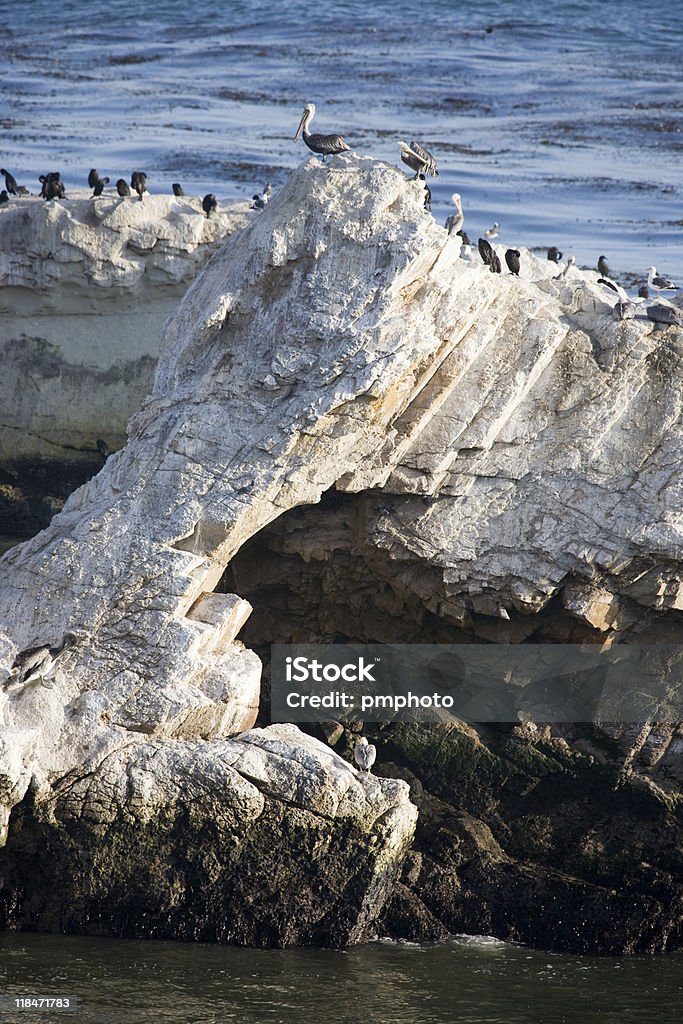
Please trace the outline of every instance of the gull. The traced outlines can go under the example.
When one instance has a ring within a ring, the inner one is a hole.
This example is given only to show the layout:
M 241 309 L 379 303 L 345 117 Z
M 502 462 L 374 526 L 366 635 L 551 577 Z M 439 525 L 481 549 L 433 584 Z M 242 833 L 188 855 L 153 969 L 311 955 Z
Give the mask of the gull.
M 570 268 L 575 262 L 575 256 L 569 256 L 565 265 L 558 275 L 553 276 L 553 280 L 563 280 L 565 279 Z
M 658 293 L 662 291 L 671 290 L 675 291 L 678 290 L 678 286 L 670 280 L 664 277 L 657 275 L 656 267 L 650 266 L 648 269 L 648 287 Z
M 490 241 L 497 237 L 499 234 L 500 224 L 497 222 L 495 222 L 492 227 L 485 231 L 486 238 Z

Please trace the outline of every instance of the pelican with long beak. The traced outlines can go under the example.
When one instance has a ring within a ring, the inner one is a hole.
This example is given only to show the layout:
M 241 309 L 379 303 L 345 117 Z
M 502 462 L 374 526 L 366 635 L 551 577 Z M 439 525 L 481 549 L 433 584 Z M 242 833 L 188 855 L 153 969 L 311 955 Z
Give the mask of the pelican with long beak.
M 398 141 L 398 144 L 401 149 L 401 160 L 409 167 L 415 171 L 415 180 L 421 174 L 433 176 L 438 176 L 438 168 L 433 155 L 418 143 L 413 140 L 409 145 L 403 141 Z
M 351 150 L 340 134 L 311 134 L 308 130 L 308 126 L 314 117 L 316 110 L 314 103 L 310 103 L 305 106 L 299 126 L 293 140 L 297 140 L 301 132 L 305 143 L 314 153 L 321 155 L 324 161 L 325 156 L 332 155 Z

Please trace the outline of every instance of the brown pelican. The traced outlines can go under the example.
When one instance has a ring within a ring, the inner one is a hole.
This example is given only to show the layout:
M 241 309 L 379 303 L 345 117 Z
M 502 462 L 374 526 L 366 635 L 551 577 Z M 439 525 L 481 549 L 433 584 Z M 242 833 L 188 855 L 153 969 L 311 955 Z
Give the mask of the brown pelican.
M 575 256 L 569 256 L 565 265 L 558 275 L 553 276 L 553 280 L 563 280 L 565 279 L 570 268 L 575 262 Z
M 121 178 L 116 181 L 116 187 L 118 195 L 122 197 L 129 196 L 131 195 L 131 191 L 129 186 L 125 179 Z
M 461 197 L 459 193 L 454 193 L 451 198 L 455 208 L 455 212 L 446 218 L 445 226 L 449 234 L 459 234 L 464 222 L 464 215 L 462 210 Z
M 217 200 L 215 194 L 209 193 L 204 196 L 202 202 L 202 207 L 208 220 L 212 213 L 216 211 L 217 207 Z
M 131 186 L 137 193 L 141 202 L 143 198 L 143 193 L 147 191 L 147 177 L 145 172 L 133 171 L 131 178 Z
M 657 275 L 656 267 L 650 266 L 648 269 L 648 288 L 652 289 L 657 293 L 668 290 L 678 290 L 678 287 L 675 283 L 668 279 Z
M 602 278 L 609 278 L 609 268 L 607 260 L 605 256 L 601 255 L 598 259 L 597 264 L 597 269 L 599 273 Z
M 497 237 L 499 234 L 500 224 L 497 222 L 495 222 L 490 229 L 486 230 L 485 233 L 486 238 L 490 241 Z
M 325 135 L 321 134 L 312 134 L 308 132 L 308 126 L 314 117 L 316 110 L 314 103 L 310 103 L 305 106 L 299 126 L 293 140 L 297 140 L 301 132 L 305 143 L 314 153 L 321 155 L 324 163 L 325 156 L 332 155 L 351 150 L 340 135 L 334 134 Z
M 433 176 L 438 176 L 438 168 L 435 160 L 431 153 L 422 147 L 419 143 L 412 141 L 409 146 L 405 141 L 398 141 L 398 144 L 401 149 L 401 160 L 415 172 L 415 180 L 421 174 Z
M 365 771 L 369 774 L 370 770 L 376 759 L 376 747 L 368 742 L 365 737 L 361 737 L 354 749 L 354 759 L 361 770 Z
M 518 276 L 520 268 L 520 251 L 512 249 L 507 249 L 505 253 L 505 261 L 512 275 Z
M 184 191 L 182 187 L 179 183 L 172 183 L 172 189 L 173 195 L 177 197 L 181 197 L 185 195 Z

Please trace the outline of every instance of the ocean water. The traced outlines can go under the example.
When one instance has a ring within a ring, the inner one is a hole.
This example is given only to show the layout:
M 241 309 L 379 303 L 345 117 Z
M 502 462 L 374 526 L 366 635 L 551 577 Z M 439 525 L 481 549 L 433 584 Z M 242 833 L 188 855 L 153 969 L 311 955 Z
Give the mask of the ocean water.
M 332 4 L 311 0 L 209 2 L 205 0 L 21 0 L 0 0 L 0 154 L 3 165 L 32 190 L 40 173 L 59 169 L 67 186 L 84 186 L 91 165 L 114 180 L 138 168 L 148 171 L 151 191 L 167 191 L 178 180 L 191 195 L 214 191 L 220 199 L 251 197 L 268 178 L 276 187 L 308 153 L 301 141 L 292 141 L 304 103 L 314 101 L 319 109 L 312 130 L 341 132 L 356 151 L 399 164 L 397 139 L 418 140 L 435 154 L 441 173 L 432 186 L 434 216 L 444 221 L 453 190 L 462 193 L 466 229 L 474 239 L 496 220 L 502 225 L 499 242 L 544 247 L 554 244 L 588 267 L 605 253 L 613 274 L 629 285 L 642 278 L 652 262 L 662 274 L 683 276 L 683 27 L 673 8 L 657 13 L 636 0 L 562 0 L 489 0 L 486 4 L 440 0 L 418 5 L 408 0 L 348 0 Z
M 0 935 L 0 991 L 11 998 L 32 995 L 77 997 L 78 1007 L 74 1012 L 50 1013 L 0 1011 L 2 1024 L 60 1022 L 67 1024 L 303 1024 L 311 1020 L 319 1024 L 593 1024 L 679 1024 L 683 990 L 683 960 L 679 954 L 660 959 L 643 957 L 600 959 L 549 954 L 483 937 L 462 937 L 440 945 L 422 946 L 381 942 L 344 951 L 316 950 L 257 951 L 204 945 L 95 939 L 27 934 Z

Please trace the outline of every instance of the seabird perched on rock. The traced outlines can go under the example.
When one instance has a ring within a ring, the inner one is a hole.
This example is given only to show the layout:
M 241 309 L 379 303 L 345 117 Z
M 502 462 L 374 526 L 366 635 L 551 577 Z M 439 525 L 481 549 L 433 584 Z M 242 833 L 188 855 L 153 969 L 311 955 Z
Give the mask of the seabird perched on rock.
M 505 260 L 511 274 L 518 276 L 520 269 L 520 251 L 512 249 L 507 249 L 505 253 Z
M 48 172 L 48 174 L 39 176 L 39 180 L 42 187 L 40 196 L 46 200 L 51 200 L 64 198 L 65 194 L 65 189 L 61 179 L 60 172 Z
M 251 209 L 264 209 L 268 202 L 272 191 L 272 185 L 267 181 L 261 194 L 254 194 L 252 198 L 253 200 L 251 207 Z
M 455 233 L 460 236 L 463 245 L 471 246 L 472 242 L 467 232 L 461 229 Z
M 553 276 L 553 280 L 563 280 L 565 279 L 570 268 L 575 262 L 575 256 L 569 256 L 565 265 L 558 275 Z
M 181 197 L 186 196 L 182 187 L 179 183 L 172 183 L 172 189 L 173 195 L 177 197 Z
M 304 142 L 313 152 L 321 156 L 324 162 L 325 156 L 332 155 L 351 150 L 340 134 L 312 134 L 308 132 L 308 126 L 315 116 L 316 110 L 314 103 L 308 103 L 305 107 L 296 133 L 292 140 L 296 141 L 302 132 Z
M 106 441 L 100 438 L 96 439 L 96 447 L 99 453 L 103 460 L 103 463 L 106 462 L 110 455 L 111 451 Z
M 94 189 L 98 181 L 100 180 L 98 170 L 92 167 L 88 176 L 88 186 Z
M 486 238 L 490 241 L 499 236 L 500 223 L 495 222 L 490 229 L 486 230 L 485 233 Z
M 217 200 L 215 194 L 209 193 L 204 196 L 202 202 L 202 207 L 208 219 L 212 213 L 216 211 L 217 207 Z
M 464 216 L 462 208 L 461 197 L 459 193 L 453 193 L 451 199 L 455 207 L 455 213 L 449 215 L 445 222 L 445 227 L 449 234 L 459 234 L 462 228 L 464 221 Z
M 12 174 L 4 168 L 0 168 L 0 173 L 4 174 L 6 191 L 12 195 L 17 195 L 17 184 L 16 180 Z
M 82 631 L 65 633 L 62 643 L 52 647 L 42 645 L 26 649 L 17 656 L 13 666 L 12 675 L 15 681 L 11 686 L 6 688 L 6 693 L 18 688 L 23 689 L 36 680 L 43 679 L 50 675 L 58 658 L 78 642 L 86 638 L 88 634 Z
M 627 299 L 618 301 L 613 308 L 613 316 L 620 321 L 634 318 L 636 314 L 636 304 Z
M 492 249 L 489 266 L 491 272 L 493 273 L 502 274 L 502 266 L 498 255 L 495 250 Z
M 423 181 L 425 194 L 424 197 L 424 208 L 427 212 L 431 212 L 432 194 L 430 189 L 426 182 L 425 174 L 421 173 L 419 175 L 419 180 Z
M 116 189 L 119 196 L 122 197 L 131 196 L 131 190 L 126 180 L 121 178 L 116 181 Z
M 654 289 L 657 293 L 668 290 L 677 291 L 678 287 L 674 282 L 662 276 L 657 275 L 656 267 L 650 266 L 648 269 L 648 280 L 647 284 L 649 289 Z
M 485 264 L 490 267 L 491 265 L 493 253 L 493 249 L 488 240 L 484 238 L 479 238 L 478 243 L 478 249 L 480 257 Z
M 649 293 L 649 289 L 647 285 L 648 284 L 644 284 L 639 287 L 638 291 L 638 295 L 640 298 L 647 299 L 650 297 Z
M 401 149 L 401 158 L 402 162 L 415 171 L 415 180 L 421 174 L 433 176 L 438 176 L 438 168 L 433 155 L 418 143 L 413 140 L 409 145 L 403 141 L 398 141 L 398 144 Z
M 368 742 L 365 737 L 361 737 L 355 746 L 354 751 L 354 760 L 360 769 L 369 773 L 372 766 L 375 762 L 376 758 L 376 747 Z
M 109 183 L 110 179 L 109 177 L 104 177 L 98 179 L 94 186 L 93 191 L 93 197 L 97 197 L 101 196 L 104 189 L 105 185 Z
M 562 258 L 563 253 L 555 246 L 551 246 L 547 252 L 547 259 L 552 262 L 559 263 Z
M 0 205 L 4 204 L 9 202 L 9 197 L 7 192 L 4 188 L 0 193 Z
M 131 188 L 137 192 L 140 201 L 143 201 L 143 193 L 147 191 L 147 177 L 145 172 L 133 171 L 131 177 Z
M 601 255 L 598 259 L 597 264 L 597 269 L 602 279 L 603 278 L 609 278 L 609 268 L 607 260 L 605 256 Z
M 670 325 L 683 326 L 683 319 L 679 311 L 673 306 L 663 303 L 658 303 L 646 307 L 646 312 L 647 318 L 655 322 Z

